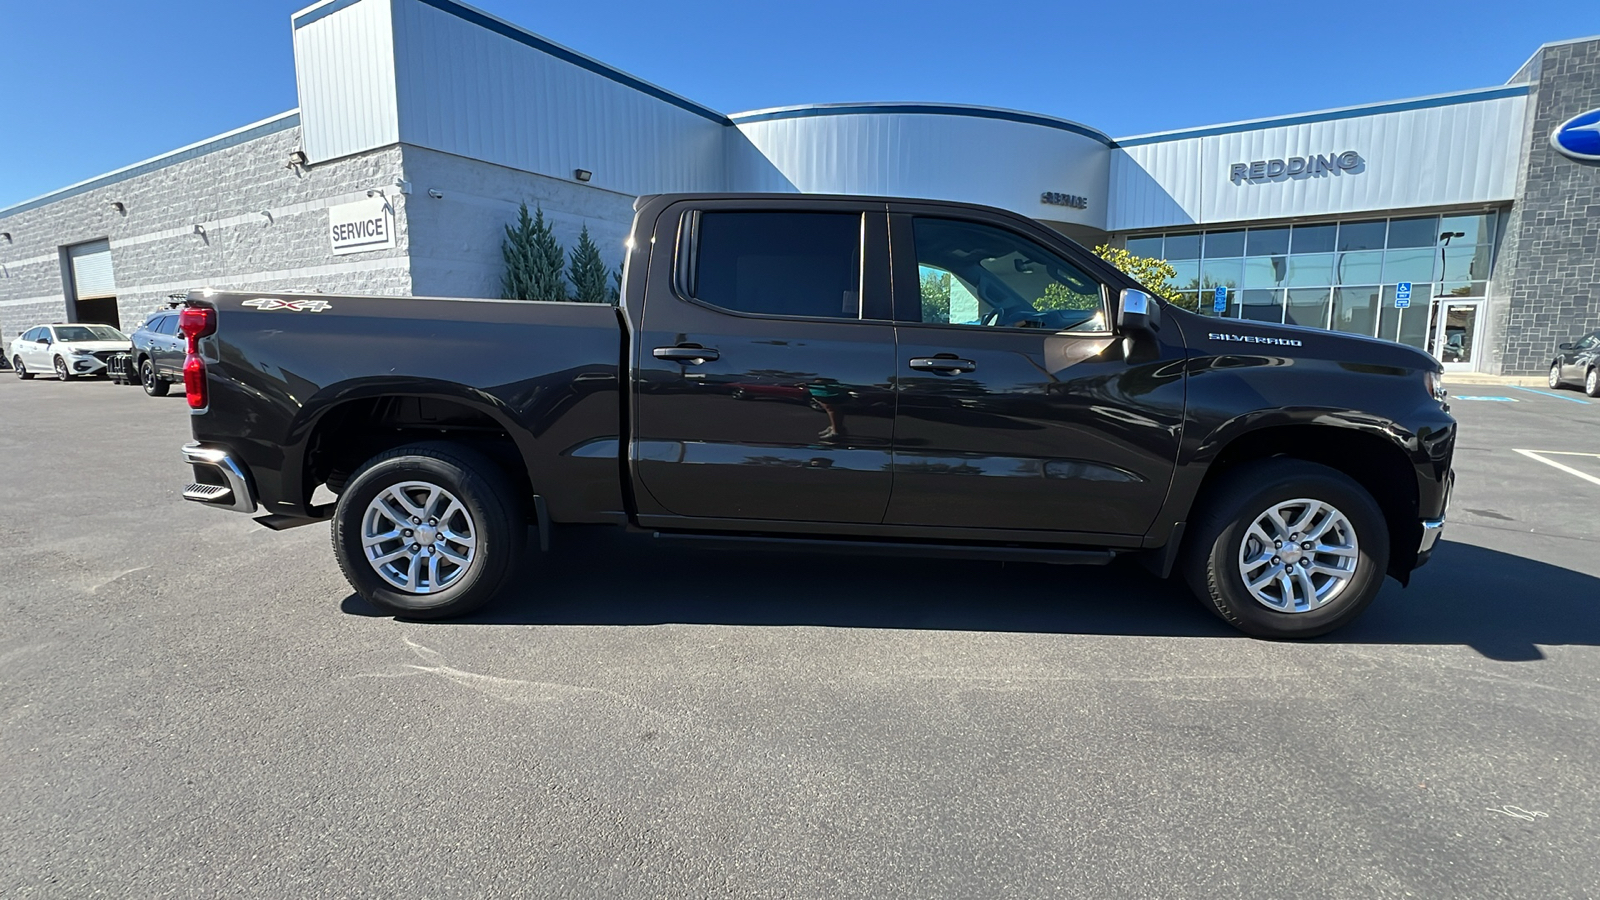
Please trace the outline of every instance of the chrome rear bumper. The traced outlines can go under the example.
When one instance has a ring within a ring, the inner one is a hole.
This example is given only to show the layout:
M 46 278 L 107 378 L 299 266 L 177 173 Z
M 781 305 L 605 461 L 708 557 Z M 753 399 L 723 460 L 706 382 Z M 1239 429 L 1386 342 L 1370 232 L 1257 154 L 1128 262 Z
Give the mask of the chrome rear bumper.
M 182 493 L 185 499 L 216 507 L 244 513 L 254 513 L 258 504 L 245 468 L 224 449 L 206 447 L 194 441 L 183 446 L 184 461 L 193 467 L 196 480 L 187 485 Z

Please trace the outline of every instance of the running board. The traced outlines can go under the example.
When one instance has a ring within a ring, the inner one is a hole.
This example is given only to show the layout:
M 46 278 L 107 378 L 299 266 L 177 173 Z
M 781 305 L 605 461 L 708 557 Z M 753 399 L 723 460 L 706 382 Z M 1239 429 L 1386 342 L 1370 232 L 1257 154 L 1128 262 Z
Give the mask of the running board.
M 653 537 L 663 540 L 732 544 L 755 551 L 821 552 L 850 555 L 926 557 L 930 558 L 1030 562 L 1063 565 L 1107 565 L 1116 557 L 1115 551 L 1107 549 L 1080 549 L 1033 547 L 933 544 L 860 540 L 844 540 L 669 532 L 656 531 Z

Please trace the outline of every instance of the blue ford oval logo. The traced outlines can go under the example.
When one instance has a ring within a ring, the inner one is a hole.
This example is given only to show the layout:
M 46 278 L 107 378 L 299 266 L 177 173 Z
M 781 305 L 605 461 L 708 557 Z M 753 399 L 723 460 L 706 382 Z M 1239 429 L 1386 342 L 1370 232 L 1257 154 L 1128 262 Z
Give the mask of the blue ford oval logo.
M 1585 112 L 1573 117 L 1560 125 L 1551 133 L 1551 145 L 1564 155 L 1581 160 L 1600 160 L 1600 108 Z

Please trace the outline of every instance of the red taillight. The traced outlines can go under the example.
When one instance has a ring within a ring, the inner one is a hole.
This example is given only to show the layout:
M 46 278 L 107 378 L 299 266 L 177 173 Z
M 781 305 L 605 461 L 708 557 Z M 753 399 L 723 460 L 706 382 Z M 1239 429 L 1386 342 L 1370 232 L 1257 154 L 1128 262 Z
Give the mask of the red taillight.
M 198 339 L 215 333 L 217 329 L 217 317 L 215 309 L 203 307 L 187 307 L 179 314 L 179 330 L 187 338 L 187 354 L 184 365 L 184 380 L 187 403 L 193 409 L 204 409 L 208 404 L 208 395 L 205 362 L 199 354 Z
M 192 352 L 186 357 L 183 371 L 186 396 L 188 404 L 192 409 L 204 409 L 208 404 L 207 380 L 205 363 L 199 355 Z

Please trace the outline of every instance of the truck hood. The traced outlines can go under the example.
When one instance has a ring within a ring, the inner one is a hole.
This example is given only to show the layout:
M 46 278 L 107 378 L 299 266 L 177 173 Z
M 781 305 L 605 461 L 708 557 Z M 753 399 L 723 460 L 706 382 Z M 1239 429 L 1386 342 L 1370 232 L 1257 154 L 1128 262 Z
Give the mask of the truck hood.
M 131 341 L 101 340 L 103 341 L 90 341 L 58 342 L 58 346 L 68 350 L 91 353 L 103 351 L 126 351 L 131 349 Z

